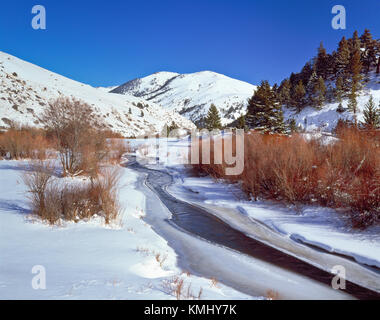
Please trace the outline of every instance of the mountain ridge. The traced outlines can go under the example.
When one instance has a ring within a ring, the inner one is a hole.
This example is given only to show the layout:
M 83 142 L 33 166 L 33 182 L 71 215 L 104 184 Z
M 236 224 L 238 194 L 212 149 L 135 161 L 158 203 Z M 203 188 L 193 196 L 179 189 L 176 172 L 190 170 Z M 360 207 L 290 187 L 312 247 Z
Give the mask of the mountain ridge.
M 152 74 L 145 77 L 133 79 L 112 90 L 111 93 L 126 94 L 130 94 L 136 97 L 140 97 L 160 105 L 165 109 L 176 111 L 190 120 L 199 124 L 207 113 L 212 103 L 216 105 L 221 115 L 223 125 L 229 124 L 246 112 L 247 101 L 252 95 L 256 86 L 240 80 L 234 79 L 222 74 L 207 70 L 197 72 L 184 74 L 164 71 Z
M 0 127 L 5 128 L 9 127 L 10 123 L 14 122 L 30 126 L 41 127 L 38 116 L 50 101 L 62 96 L 75 98 L 86 102 L 93 108 L 96 115 L 101 119 L 107 129 L 117 132 L 125 136 L 137 136 L 149 133 L 159 133 L 165 125 L 171 125 L 173 121 L 178 127 L 191 130 L 195 128 L 195 125 L 175 112 L 164 110 L 153 102 L 148 101 L 129 95 L 121 95 L 108 93 L 106 88 L 95 88 L 60 75 L 0 51 Z

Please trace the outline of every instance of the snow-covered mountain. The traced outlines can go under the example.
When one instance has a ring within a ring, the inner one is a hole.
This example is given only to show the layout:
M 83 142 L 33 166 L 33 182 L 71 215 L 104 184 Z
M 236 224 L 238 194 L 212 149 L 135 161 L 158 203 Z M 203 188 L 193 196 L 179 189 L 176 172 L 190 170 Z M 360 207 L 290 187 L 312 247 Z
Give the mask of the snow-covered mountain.
M 181 74 L 169 72 L 159 72 L 145 77 L 132 80 L 122 85 L 111 91 L 112 93 L 127 94 L 146 99 L 148 101 L 161 105 L 164 109 L 178 112 L 182 115 L 194 122 L 197 123 L 206 115 L 211 104 L 214 103 L 219 110 L 222 120 L 222 124 L 228 124 L 232 122 L 242 114 L 246 113 L 247 100 L 252 96 L 256 86 L 250 84 L 242 81 L 230 78 L 224 75 L 209 71 L 204 71 L 188 74 Z
M 101 90 L 101 91 L 109 93 L 111 91 L 118 87 L 119 86 L 110 86 L 108 87 L 96 87 L 96 89 Z
M 96 88 L 67 78 L 19 59 L 6 53 L 0 52 L 0 127 L 8 127 L 11 121 L 32 126 L 40 126 L 38 116 L 50 101 L 60 96 L 74 97 L 83 101 L 92 106 L 95 113 L 105 124 L 110 129 L 129 137 L 150 133 L 156 133 L 161 131 L 165 124 L 169 125 L 174 121 L 180 128 L 193 129 L 195 124 L 173 111 L 163 109 L 152 101 L 148 101 L 131 95 L 121 95 L 106 92 L 103 88 Z

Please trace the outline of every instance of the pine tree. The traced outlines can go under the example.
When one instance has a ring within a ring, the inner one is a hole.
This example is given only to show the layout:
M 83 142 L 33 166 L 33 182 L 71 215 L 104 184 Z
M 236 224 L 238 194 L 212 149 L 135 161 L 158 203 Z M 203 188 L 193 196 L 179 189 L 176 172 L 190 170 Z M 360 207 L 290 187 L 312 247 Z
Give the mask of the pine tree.
M 316 72 L 317 71 L 313 71 L 307 83 L 306 90 L 307 100 L 306 104 L 308 104 L 312 106 L 316 106 L 317 104 L 317 97 L 316 91 L 318 83 L 318 76 Z
M 376 64 L 376 41 L 373 40 L 372 35 L 368 29 L 365 29 L 365 30 L 363 34 L 360 39 L 363 47 L 365 51 L 362 51 L 362 57 L 363 65 L 365 68 L 365 72 L 368 74 L 373 64 Z
M 343 98 L 344 93 L 343 82 L 343 78 L 341 77 L 337 77 L 335 85 L 334 95 L 337 101 L 341 103 Z
M 315 71 L 311 63 L 309 62 L 308 61 L 302 69 L 299 75 L 299 80 L 302 80 L 304 86 L 307 86 L 309 80 L 313 72 L 314 71 Z
M 358 35 L 358 32 L 355 30 L 353 34 L 353 36 L 349 41 L 349 46 L 351 54 L 352 56 L 356 51 L 360 51 L 361 47 L 362 46 L 361 41 Z
M 326 86 L 323 78 L 320 76 L 317 82 L 317 84 L 314 90 L 315 90 L 316 96 L 316 102 L 318 107 L 321 108 L 322 108 L 324 101 L 325 103 L 326 89 L 327 91 Z
M 344 113 L 345 111 L 345 110 L 341 102 L 340 102 L 336 110 L 336 112 L 340 113 Z
M 245 117 L 246 116 L 242 115 L 237 119 L 237 123 L 236 128 L 239 129 L 246 129 Z
M 140 116 L 143 117 L 144 117 L 144 113 L 141 109 L 141 113 Z
M 343 37 L 339 44 L 338 50 L 336 54 L 335 67 L 335 73 L 336 75 L 341 77 L 343 81 L 343 89 L 344 91 L 348 91 L 348 85 L 347 80 L 349 77 L 349 71 L 350 55 L 350 51 L 347 40 Z
M 294 89 L 292 100 L 292 103 L 296 108 L 299 113 L 305 105 L 305 97 L 306 93 L 302 80 L 300 80 Z
M 360 58 L 360 49 L 357 49 L 353 54 L 350 61 L 350 71 L 352 76 L 351 81 L 351 91 L 349 95 L 349 102 L 348 107 L 350 111 L 354 113 L 354 120 L 356 126 L 357 124 L 357 95 L 361 88 L 361 83 L 360 83 L 362 78 L 360 73 L 362 68 L 362 64 Z
M 334 77 L 334 79 L 336 75 L 335 72 L 335 64 L 337 53 L 338 52 L 334 51 L 330 54 L 327 54 L 326 65 L 326 67 L 327 79 L 331 77 Z
M 367 104 L 366 103 L 365 108 L 363 111 L 364 119 L 363 126 L 368 129 L 376 129 L 380 127 L 380 108 L 376 107 L 373 98 L 372 94 Z
M 129 114 L 132 114 L 132 111 L 130 107 L 129 110 Z
M 254 94 L 250 99 L 248 103 L 248 110 L 247 121 L 250 127 L 268 132 L 276 132 L 280 133 L 285 132 L 285 128 L 282 110 L 280 105 L 273 90 L 269 85 L 268 81 L 262 81 L 260 85 L 257 89 Z
M 320 46 L 318 49 L 318 54 L 315 63 L 315 70 L 318 76 L 320 76 L 325 80 L 327 79 L 328 71 L 327 73 L 328 61 L 328 56 L 322 42 L 321 41 Z
M 356 125 L 357 123 L 357 93 L 356 93 L 353 88 L 351 92 L 350 91 L 348 98 L 349 96 L 348 108 L 353 114 L 354 112 L 354 121 Z
M 214 104 L 211 104 L 207 116 L 205 120 L 205 128 L 210 131 L 211 131 L 214 129 L 222 129 L 221 120 L 218 109 L 216 107 Z
M 166 128 L 166 135 L 167 137 L 171 137 L 175 135 L 175 131 L 173 131 L 179 128 L 173 120 L 171 124 L 172 125 L 167 125 Z
M 287 107 L 289 107 L 291 103 L 291 84 L 289 79 L 285 79 L 281 85 L 280 88 L 279 98 L 281 103 Z
M 290 132 L 293 133 L 297 133 L 299 131 L 299 127 L 298 127 L 295 119 L 293 118 L 291 118 L 288 122 L 288 127 Z

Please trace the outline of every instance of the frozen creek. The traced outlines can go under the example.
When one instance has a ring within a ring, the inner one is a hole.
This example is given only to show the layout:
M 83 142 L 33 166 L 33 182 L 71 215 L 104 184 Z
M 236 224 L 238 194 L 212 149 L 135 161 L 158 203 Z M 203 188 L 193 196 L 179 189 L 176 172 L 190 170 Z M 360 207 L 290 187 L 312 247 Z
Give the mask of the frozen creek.
M 237 222 L 234 226 L 227 216 L 232 214 L 227 209 L 201 206 L 194 201 L 174 196 L 166 190 L 173 182 L 171 175 L 164 171 L 152 169 L 135 162 L 132 158 L 128 167 L 140 173 L 137 188 L 146 195 L 146 220 L 158 234 L 165 238 L 178 255 L 178 263 L 179 267 L 199 276 L 218 279 L 218 281 L 239 291 L 252 296 L 265 296 L 270 292 L 275 292 L 280 299 L 379 299 L 380 294 L 348 281 L 346 292 L 333 290 L 330 285 L 331 279 L 335 276 L 324 270 L 329 270 L 328 265 L 343 265 L 359 274 L 363 267 L 342 257 L 321 252 L 303 245 L 294 245 L 281 240 L 279 236 L 270 232 L 259 225 L 244 230 L 244 221 Z M 366 284 L 375 281 L 378 275 L 371 271 L 368 277 L 360 275 L 365 278 L 359 284 Z M 322 266 L 315 262 L 322 259 Z M 302 256 L 301 260 L 295 252 Z

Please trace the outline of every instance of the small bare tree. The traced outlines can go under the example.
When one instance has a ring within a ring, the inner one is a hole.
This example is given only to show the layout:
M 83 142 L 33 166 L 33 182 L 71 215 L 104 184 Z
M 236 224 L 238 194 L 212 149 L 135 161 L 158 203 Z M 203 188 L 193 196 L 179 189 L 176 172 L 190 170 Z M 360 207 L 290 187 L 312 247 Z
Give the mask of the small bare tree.
M 53 133 L 57 142 L 57 148 L 62 166 L 64 175 L 75 175 L 79 173 L 83 170 L 82 165 L 84 162 L 84 157 L 89 155 L 89 149 L 90 145 L 104 145 L 103 141 L 99 143 L 98 138 L 104 139 L 99 135 L 94 138 L 94 132 L 97 132 L 96 127 L 98 124 L 93 120 L 96 118 L 91 107 L 85 103 L 75 99 L 61 97 L 50 103 L 40 118 L 41 122 L 45 125 L 46 129 Z

